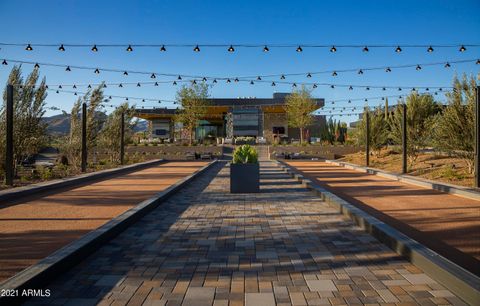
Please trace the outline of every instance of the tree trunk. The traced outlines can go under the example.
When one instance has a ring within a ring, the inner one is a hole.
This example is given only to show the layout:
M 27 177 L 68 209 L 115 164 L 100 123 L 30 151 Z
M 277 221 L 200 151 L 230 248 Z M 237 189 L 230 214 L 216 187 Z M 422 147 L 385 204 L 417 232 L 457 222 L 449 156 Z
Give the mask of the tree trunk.
M 298 128 L 300 129 L 300 144 L 303 144 L 303 128 L 302 127 Z

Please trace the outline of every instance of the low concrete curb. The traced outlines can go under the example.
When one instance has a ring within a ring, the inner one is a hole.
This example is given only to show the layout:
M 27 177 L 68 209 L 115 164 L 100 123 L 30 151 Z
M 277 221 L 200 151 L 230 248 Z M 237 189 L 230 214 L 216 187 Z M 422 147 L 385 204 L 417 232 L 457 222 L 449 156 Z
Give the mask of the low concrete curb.
M 75 187 L 85 183 L 106 178 L 110 176 L 135 171 L 155 165 L 165 162 L 163 159 L 158 159 L 125 166 L 88 173 L 66 178 L 53 180 L 29 185 L 27 186 L 8 189 L 0 191 L 0 202 L 4 201 L 17 200 L 23 197 L 50 191 L 57 189 L 71 187 Z
M 368 167 L 361 166 L 349 163 L 332 160 L 326 160 L 326 162 L 349 169 L 355 170 L 361 172 L 372 174 L 398 181 L 426 188 L 432 189 L 451 194 L 471 199 L 480 201 L 480 192 L 470 188 L 466 187 L 458 186 L 446 183 L 441 183 L 420 178 L 408 175 L 401 174 L 397 174 L 390 172 Z
M 467 302 L 472 305 L 476 305 L 480 300 L 480 278 L 445 258 L 428 248 L 368 214 L 332 193 L 317 185 L 287 165 L 280 161 L 276 161 L 281 168 L 302 183 L 306 188 L 310 189 L 318 195 L 327 203 L 338 208 L 341 213 L 349 217 L 360 227 L 399 254 L 405 257 L 412 263 Z
M 153 197 L 142 202 L 98 228 L 58 250 L 42 260 L 17 274 L 0 285 L 0 291 L 5 290 L 18 290 L 19 296 L 24 289 L 43 289 L 53 279 L 70 268 L 81 261 L 100 247 L 123 231 L 155 208 L 159 206 L 161 203 L 217 162 L 216 159 L 205 166 L 199 169 L 189 176 L 183 179 L 159 193 Z M 23 303 L 27 298 L 21 296 L 11 297 L 4 296 L 0 298 L 0 305 L 15 305 Z

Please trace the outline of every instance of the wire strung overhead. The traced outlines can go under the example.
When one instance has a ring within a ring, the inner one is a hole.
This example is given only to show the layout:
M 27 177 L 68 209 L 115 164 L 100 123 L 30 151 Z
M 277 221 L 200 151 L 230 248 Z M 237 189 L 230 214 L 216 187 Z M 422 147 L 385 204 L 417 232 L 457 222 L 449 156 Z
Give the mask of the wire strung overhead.
M 286 80 L 286 76 L 305 76 L 311 79 L 313 75 L 326 74 L 332 74 L 332 76 L 338 76 L 339 73 L 350 72 L 356 72 L 361 75 L 366 71 L 383 70 L 388 73 L 395 69 L 414 68 L 418 71 L 427 66 L 435 66 L 442 65 L 446 68 L 450 68 L 452 64 L 473 63 L 480 65 L 480 59 L 456 60 L 444 62 L 439 62 L 418 64 L 400 65 L 392 66 L 372 67 L 351 69 L 331 70 L 312 72 L 273 74 L 249 76 L 233 77 L 219 77 L 194 75 L 176 74 L 170 73 L 138 71 L 119 69 L 105 68 L 86 66 L 69 65 L 49 63 L 42 63 L 24 60 L 4 59 L 1 65 L 7 66 L 9 62 L 21 64 L 28 64 L 33 65 L 38 68 L 42 66 L 63 68 L 66 72 L 70 72 L 74 69 L 93 71 L 96 75 L 102 72 L 108 72 L 121 73 L 125 76 L 132 74 L 149 75 L 151 79 L 155 79 L 159 76 L 170 77 L 177 78 L 171 83 L 175 85 L 184 78 L 189 78 L 196 82 L 198 80 L 206 81 L 211 80 L 214 84 L 221 80 L 231 84 L 232 78 L 236 83 L 242 80 L 250 82 L 252 85 L 256 82 L 265 81 L 264 78 L 271 78 L 278 77 L 282 80 Z M 295 87 L 299 82 L 291 82 L 291 86 Z M 279 82 L 271 82 L 272 87 L 280 83 Z M 311 83 L 313 87 L 316 83 Z
M 423 49 L 430 54 L 436 49 L 454 48 L 461 52 L 467 51 L 467 47 L 472 48 L 480 47 L 480 44 L 395 44 L 300 44 L 214 44 L 159 44 L 79 44 L 57 43 L 53 44 L 49 43 L 14 43 L 0 42 L 0 46 L 7 47 L 21 47 L 28 51 L 33 51 L 36 47 L 45 48 L 56 48 L 61 52 L 65 52 L 70 48 L 87 48 L 94 52 L 98 52 L 104 48 L 116 48 L 123 49 L 127 52 L 133 52 L 135 48 L 152 48 L 157 49 L 161 52 L 165 52 L 170 48 L 186 48 L 191 49 L 195 52 L 200 52 L 202 48 L 220 48 L 232 53 L 241 48 L 258 48 L 264 52 L 268 52 L 273 48 L 291 49 L 300 54 L 305 49 L 324 49 L 329 50 L 332 54 L 342 49 L 359 49 L 362 53 L 367 53 L 374 49 L 391 49 L 396 53 L 401 53 L 405 49 Z

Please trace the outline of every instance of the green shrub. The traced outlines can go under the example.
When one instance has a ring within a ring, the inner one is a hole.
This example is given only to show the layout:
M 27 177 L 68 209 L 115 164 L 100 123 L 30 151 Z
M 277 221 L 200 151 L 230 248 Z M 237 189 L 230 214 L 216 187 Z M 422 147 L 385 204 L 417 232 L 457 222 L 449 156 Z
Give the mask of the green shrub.
M 257 163 L 258 161 L 258 154 L 256 150 L 252 147 L 249 145 L 243 145 L 236 148 L 233 154 L 233 163 Z

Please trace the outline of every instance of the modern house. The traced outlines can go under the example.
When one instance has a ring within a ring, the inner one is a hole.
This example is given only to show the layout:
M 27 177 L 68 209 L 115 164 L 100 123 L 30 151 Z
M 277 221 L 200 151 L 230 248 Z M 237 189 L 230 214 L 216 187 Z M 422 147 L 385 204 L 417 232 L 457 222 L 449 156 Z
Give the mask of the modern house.
M 292 129 L 288 127 L 285 109 L 285 99 L 289 93 L 274 93 L 272 98 L 223 98 L 207 99 L 208 110 L 206 115 L 202 117 L 195 132 L 195 139 L 203 139 L 206 137 L 219 137 L 230 138 L 246 136 L 258 138 L 262 137 L 269 142 L 273 142 L 277 139 L 284 138 L 299 138 L 298 129 Z M 158 108 L 148 109 L 136 109 L 137 117 L 151 121 L 152 138 L 170 139 L 178 137 L 181 126 L 176 125 L 173 120 L 177 109 Z M 309 136 L 315 136 L 311 133 L 316 133 L 325 123 L 325 116 L 315 116 L 314 124 L 308 130 Z M 324 105 L 324 99 L 314 99 L 318 109 Z

